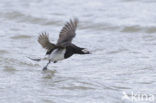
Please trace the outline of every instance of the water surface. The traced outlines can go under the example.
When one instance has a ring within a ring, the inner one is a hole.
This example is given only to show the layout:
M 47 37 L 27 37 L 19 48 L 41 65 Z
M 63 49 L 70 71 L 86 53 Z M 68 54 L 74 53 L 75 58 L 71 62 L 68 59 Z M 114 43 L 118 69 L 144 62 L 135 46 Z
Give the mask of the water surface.
M 156 34 L 156 1 L 154 0 L 76 0 L 78 1 L 72 0 L 1 0 L 0 3 L 0 61 L 0 103 L 131 103 L 132 101 L 126 99 L 122 99 L 123 92 L 130 94 L 131 92 L 140 93 L 151 94 L 155 96 L 155 102 L 156 100 Z M 45 74 L 41 71 L 46 62 L 47 61 L 39 62 L 35 62 L 28 59 L 27 56 L 34 57 L 42 57 L 45 55 L 45 51 L 36 40 L 40 32 L 48 32 L 50 37 L 51 42 L 56 43 L 60 30 L 66 21 L 75 17 L 79 18 L 80 22 L 78 28 L 76 37 L 73 41 L 76 45 L 87 48 L 93 53 L 90 55 L 75 55 L 68 59 L 49 66 L 49 70 Z M 141 101 L 141 103 L 150 103 L 150 101 Z

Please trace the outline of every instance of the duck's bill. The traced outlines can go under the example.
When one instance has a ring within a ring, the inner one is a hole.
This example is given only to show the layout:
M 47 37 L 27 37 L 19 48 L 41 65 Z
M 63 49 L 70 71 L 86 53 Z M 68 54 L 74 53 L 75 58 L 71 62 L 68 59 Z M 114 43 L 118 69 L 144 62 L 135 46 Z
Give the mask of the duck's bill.
M 85 49 L 82 50 L 84 54 L 91 54 L 91 52 L 89 50 Z

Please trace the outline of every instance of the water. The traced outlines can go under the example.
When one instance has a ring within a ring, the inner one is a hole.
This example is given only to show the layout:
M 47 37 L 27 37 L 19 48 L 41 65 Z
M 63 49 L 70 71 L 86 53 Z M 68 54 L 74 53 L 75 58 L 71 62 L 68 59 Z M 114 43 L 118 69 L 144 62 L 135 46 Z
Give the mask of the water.
M 0 3 L 0 65 L 0 103 L 131 103 L 132 100 L 122 99 L 124 91 L 130 96 L 131 92 L 154 95 L 155 99 L 154 101 L 133 101 L 135 103 L 154 103 L 156 100 L 156 56 L 156 6 L 156 0 L 76 0 L 78 1 L 72 0 L 1 0 Z M 68 59 L 49 66 L 49 71 L 43 73 L 42 69 L 46 62 L 47 61 L 39 62 L 35 62 L 28 59 L 27 57 L 42 57 L 45 55 L 45 51 L 39 44 L 37 40 L 39 33 L 47 31 L 50 36 L 50 40 L 56 44 L 60 30 L 66 21 L 75 17 L 79 18 L 80 22 L 78 28 L 76 37 L 73 41 L 76 45 L 87 48 L 93 53 L 89 55 L 75 55 Z

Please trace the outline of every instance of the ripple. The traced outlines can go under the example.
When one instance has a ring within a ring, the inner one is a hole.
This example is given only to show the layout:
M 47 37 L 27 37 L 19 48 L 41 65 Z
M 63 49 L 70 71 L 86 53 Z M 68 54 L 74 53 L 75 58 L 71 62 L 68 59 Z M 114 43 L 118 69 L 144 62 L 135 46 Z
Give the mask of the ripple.
M 28 39 L 32 38 L 32 36 L 24 35 L 15 35 L 17 36 L 12 36 L 11 39 Z
M 156 82 L 154 81 L 146 81 L 142 82 L 137 82 L 140 84 L 152 84 Z
M 132 26 L 127 26 L 123 28 L 121 32 L 138 32 L 142 31 L 142 28 L 139 26 L 134 26 L 136 25 Z
M 153 34 L 151 33 L 156 33 L 156 27 L 151 26 L 151 27 L 142 26 L 136 25 L 131 25 L 133 26 L 128 26 L 122 27 L 124 28 L 120 31 L 123 32 L 131 33 L 138 32 L 143 32 Z
M 61 89 L 76 90 L 86 90 L 95 89 L 90 87 L 84 86 L 72 86 L 70 87 L 61 87 Z
M 155 37 L 151 35 L 147 35 L 142 37 L 145 41 L 155 41 L 156 39 L 156 37 Z
M 8 54 L 8 51 L 4 50 L 0 50 L 0 55 Z
M 1 13 L 2 15 L 0 17 L 10 20 L 17 21 L 18 22 L 22 22 L 34 24 L 45 25 L 49 26 L 47 25 L 54 25 L 58 24 L 59 26 L 60 22 L 61 21 L 56 20 L 52 20 L 44 18 L 36 17 L 29 15 L 27 15 L 23 13 L 16 11 L 11 11 L 13 12 Z
M 107 54 L 114 54 L 121 53 L 129 50 L 127 49 L 120 49 L 116 50 L 107 52 Z
M 51 100 L 48 100 L 44 99 L 43 102 L 46 103 L 56 103 Z
M 146 29 L 146 32 L 149 33 L 156 33 L 156 27 L 150 27 Z
M 132 88 L 126 87 L 116 86 L 112 86 L 115 88 L 121 90 L 126 89 L 130 89 Z
M 4 17 L 9 20 L 13 20 L 18 19 L 24 16 L 24 14 L 16 11 L 12 11 L 14 12 L 0 13 L 2 14 L 1 17 Z
M 23 65 L 23 66 L 30 66 L 30 67 L 40 67 L 40 65 L 39 64 L 34 64 L 26 61 L 22 61 L 14 58 L 2 57 L 0 58 L 0 62 L 4 63 L 4 64 L 7 64 L 9 67 L 10 65 Z M 1 59 L 3 59 L 1 60 Z M 2 61 L 2 60 L 4 60 Z
M 4 66 L 4 67 L 3 71 L 7 72 L 11 72 L 9 73 L 17 71 L 14 67 L 10 66 Z
M 120 29 L 120 27 L 109 24 L 105 23 L 94 23 L 86 22 L 82 22 L 84 23 L 80 24 L 79 28 L 82 29 L 87 29 L 97 31 L 101 31 L 108 30 L 108 31 L 112 30 L 116 30 Z

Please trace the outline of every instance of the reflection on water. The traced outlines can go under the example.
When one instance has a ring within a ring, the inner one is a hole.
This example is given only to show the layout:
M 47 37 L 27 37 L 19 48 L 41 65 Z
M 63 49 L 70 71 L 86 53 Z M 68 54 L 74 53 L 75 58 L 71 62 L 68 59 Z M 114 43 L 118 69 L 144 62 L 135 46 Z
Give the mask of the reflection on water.
M 156 96 L 155 92 L 156 90 L 155 86 L 156 82 L 156 69 L 155 71 L 156 64 L 155 53 L 156 45 L 156 34 L 155 6 L 156 0 L 92 0 L 94 1 L 86 0 L 77 0 L 79 1 L 71 0 L 26 0 L 28 1 L 14 0 L 14 3 L 10 0 L 0 0 L 0 42 L 0 68 L 0 103 L 80 103 L 124 103 L 131 103 L 132 101 L 121 99 L 123 95 L 122 92 L 128 93 L 132 92 L 137 93 L 143 93 L 152 94 Z M 45 50 L 41 48 L 37 40 L 39 33 L 44 32 L 48 32 L 50 36 L 50 40 L 54 43 L 57 41 L 59 32 L 66 21 L 75 17 L 79 18 L 80 22 L 77 31 L 77 35 L 73 42 L 79 46 L 85 47 L 92 51 L 92 55 L 75 55 L 68 59 L 54 64 L 50 63 L 48 71 L 42 71 L 43 66 L 48 62 L 46 60 L 39 62 L 32 61 L 26 57 L 34 57 L 36 58 L 45 56 Z
M 43 78 L 52 79 L 52 77 L 54 77 L 55 72 L 56 74 L 56 70 L 49 70 L 45 71 L 42 71 L 43 74 Z

